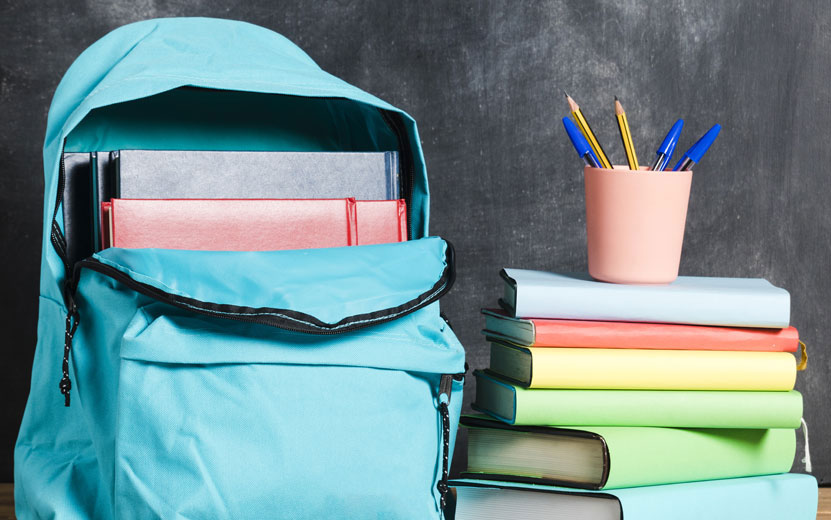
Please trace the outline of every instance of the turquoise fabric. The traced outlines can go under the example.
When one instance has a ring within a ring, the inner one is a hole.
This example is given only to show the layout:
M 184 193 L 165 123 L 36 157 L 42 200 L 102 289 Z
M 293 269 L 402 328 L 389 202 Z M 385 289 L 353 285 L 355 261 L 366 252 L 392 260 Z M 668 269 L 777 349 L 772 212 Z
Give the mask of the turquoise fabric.
M 73 405 L 66 409 L 59 389 L 66 309 L 63 299 L 64 267 L 50 241 L 61 152 L 117 149 L 390 150 L 400 146 L 379 109 L 401 113 L 413 158 L 412 239 L 408 243 L 308 251 L 240 253 L 108 249 L 95 259 L 148 286 L 210 303 L 284 309 L 305 313 L 326 324 L 363 313 L 380 314 L 434 288 L 445 267 L 445 242 L 427 236 L 429 196 L 423 158 L 414 121 L 396 108 L 322 71 L 306 54 L 280 35 L 248 23 L 200 18 L 148 20 L 119 28 L 92 45 L 70 67 L 57 89 L 51 105 L 44 148 L 45 199 L 38 336 L 30 394 L 15 450 L 15 498 L 18 518 L 199 518 L 440 517 L 437 484 L 441 471 L 441 422 L 437 409 L 439 376 L 464 371 L 464 351 L 438 312 L 437 302 L 394 320 L 355 331 L 329 335 L 302 334 L 260 324 L 207 316 L 156 301 L 101 273 L 83 269 L 76 297 L 81 317 L 70 360 Z M 456 381 L 450 402 L 451 450 L 461 404 L 461 382 Z
M 72 407 L 81 409 L 98 466 L 95 490 L 103 518 L 296 518 L 353 517 L 435 518 L 439 516 L 437 483 L 441 473 L 442 437 L 438 406 L 440 374 L 464 372 L 464 351 L 439 314 L 437 302 L 391 322 L 342 334 L 318 335 L 292 332 L 265 325 L 206 316 L 143 296 L 106 275 L 83 268 L 76 297 L 82 322 L 74 339 L 72 362 L 74 389 Z M 307 251 L 306 262 L 297 262 L 301 251 L 251 252 L 222 252 L 107 249 L 95 257 L 144 284 L 207 302 L 234 305 L 249 303 L 256 308 L 290 306 L 297 311 L 337 310 L 315 315 L 332 323 L 342 318 L 342 306 L 367 312 L 401 304 L 432 289 L 443 273 L 444 242 L 433 238 L 398 244 Z M 451 394 L 451 420 L 454 425 L 460 414 L 462 382 L 457 382 Z M 337 277 L 318 277 L 321 265 L 337 266 Z M 402 276 L 400 260 L 406 256 L 417 268 Z M 228 270 L 229 264 L 249 268 Z M 213 283 L 225 276 L 226 284 Z

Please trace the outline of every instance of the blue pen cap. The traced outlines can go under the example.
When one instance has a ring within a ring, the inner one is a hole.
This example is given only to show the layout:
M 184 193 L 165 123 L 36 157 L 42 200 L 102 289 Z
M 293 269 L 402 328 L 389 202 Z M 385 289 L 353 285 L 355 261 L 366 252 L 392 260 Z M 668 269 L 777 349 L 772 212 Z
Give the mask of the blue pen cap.
M 713 128 L 709 129 L 706 134 L 702 135 L 700 139 L 687 151 L 687 155 L 694 163 L 698 163 L 713 143 L 721 130 L 721 125 L 713 125 Z
M 676 146 L 683 128 L 684 123 L 684 119 L 678 119 L 675 123 L 660 145 L 658 149 L 657 153 L 666 155 L 668 161 L 672 155 Z
M 579 156 L 582 158 L 588 153 L 593 153 L 588 142 L 582 134 L 579 129 L 568 117 L 563 117 L 563 124 L 568 135 Z
M 683 168 L 685 169 L 689 169 L 690 165 L 687 161 L 688 158 L 690 163 L 694 164 L 698 163 L 703 156 L 707 151 L 717 136 L 721 129 L 720 125 L 716 124 L 695 143 L 691 148 L 687 150 L 681 158 L 676 164 L 672 171 L 677 171 Z
M 693 162 L 698 163 L 703 156 L 707 151 L 721 130 L 721 126 L 717 123 L 695 143 L 686 154 Z

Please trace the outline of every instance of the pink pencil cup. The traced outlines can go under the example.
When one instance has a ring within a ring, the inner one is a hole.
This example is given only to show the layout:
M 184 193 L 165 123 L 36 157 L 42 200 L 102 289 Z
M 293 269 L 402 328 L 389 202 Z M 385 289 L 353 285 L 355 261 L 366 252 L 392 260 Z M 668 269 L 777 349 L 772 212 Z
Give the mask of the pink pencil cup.
M 669 171 L 633 171 L 620 165 L 610 169 L 586 167 L 584 171 L 589 273 L 595 279 L 608 282 L 627 284 L 665 284 L 674 281 L 678 275 L 692 176 L 692 171 L 673 172 Z

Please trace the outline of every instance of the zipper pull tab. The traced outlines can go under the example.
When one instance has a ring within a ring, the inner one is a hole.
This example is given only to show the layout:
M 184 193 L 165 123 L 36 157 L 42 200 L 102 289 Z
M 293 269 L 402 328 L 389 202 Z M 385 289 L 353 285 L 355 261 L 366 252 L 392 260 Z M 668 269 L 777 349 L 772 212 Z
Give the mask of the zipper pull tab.
M 59 384 L 60 391 L 65 399 L 65 407 L 70 407 L 70 392 L 72 385 L 69 376 L 69 357 L 73 338 L 79 324 L 80 319 L 77 307 L 72 296 L 73 290 L 68 282 L 65 289 L 65 298 L 68 310 L 66 319 L 65 340 L 62 364 L 62 377 Z
M 443 512 L 447 503 L 446 496 L 449 490 L 448 480 L 449 468 L 450 422 L 449 404 L 452 390 L 452 385 L 454 380 L 463 380 L 464 373 L 460 374 L 442 374 L 440 378 L 438 400 L 438 404 L 442 425 L 442 474 L 437 486 L 440 496 L 440 504 Z
M 452 391 L 452 385 L 454 381 L 463 381 L 467 370 L 467 363 L 465 363 L 465 372 L 454 374 L 442 374 L 440 378 L 439 391 L 438 397 L 440 402 L 445 401 L 449 404 Z M 442 396 L 446 396 L 443 400 Z
M 452 391 L 453 375 L 449 374 L 442 374 L 440 379 L 439 390 L 439 399 L 442 403 L 442 395 L 446 396 L 446 402 L 449 403 Z

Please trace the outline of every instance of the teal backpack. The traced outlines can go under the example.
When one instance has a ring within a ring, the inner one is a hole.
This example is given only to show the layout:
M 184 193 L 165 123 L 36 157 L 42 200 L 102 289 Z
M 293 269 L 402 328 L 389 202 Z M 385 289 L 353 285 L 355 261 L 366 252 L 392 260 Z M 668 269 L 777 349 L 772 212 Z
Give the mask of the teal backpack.
M 246 23 L 212 19 L 187 18 L 151 20 L 120 27 L 91 46 L 70 67 L 57 89 L 51 105 L 44 148 L 45 196 L 38 335 L 30 393 L 15 450 L 15 497 L 17 518 L 99 519 L 166 518 L 440 518 L 447 491 L 447 473 L 462 401 L 464 350 L 439 312 L 438 300 L 454 283 L 452 247 L 440 238 L 427 237 L 429 199 L 425 167 L 415 123 L 407 114 L 321 70 L 305 53 L 277 33 Z M 64 177 L 62 153 L 121 149 L 349 151 L 398 151 L 411 240 L 403 243 L 313 250 L 246 252 L 107 249 L 69 266 L 61 208 Z

